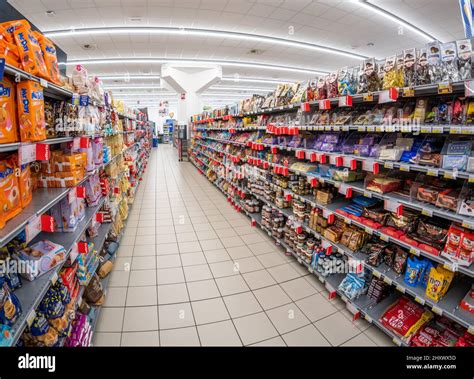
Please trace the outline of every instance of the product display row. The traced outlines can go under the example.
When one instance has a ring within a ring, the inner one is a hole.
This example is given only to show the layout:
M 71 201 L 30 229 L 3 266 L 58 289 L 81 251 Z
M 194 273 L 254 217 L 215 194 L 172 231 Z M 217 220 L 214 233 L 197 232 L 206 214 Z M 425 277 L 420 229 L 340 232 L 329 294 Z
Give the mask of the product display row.
M 459 96 L 434 94 L 415 94 L 413 98 L 394 98 L 391 103 L 374 105 L 362 102 L 353 106 L 331 110 L 277 109 L 252 117 L 228 117 L 201 121 L 202 115 L 192 118 L 194 132 L 190 154 L 199 171 L 220 188 L 237 210 L 245 213 L 282 247 L 325 284 L 331 298 L 338 293 L 356 318 L 362 316 L 392 337 L 397 344 L 415 346 L 471 346 L 474 340 L 474 248 L 474 219 L 471 212 L 472 191 L 470 99 Z M 449 130 L 460 124 L 459 129 Z
M 72 71 L 72 77 L 62 77 L 58 71 L 54 47 L 46 37 L 32 31 L 27 21 L 21 20 L 0 25 L 0 47 L 6 62 L 1 80 L 0 113 L 0 186 L 1 190 L 0 235 L 0 263 L 3 268 L 0 280 L 2 290 L 0 296 L 0 346 L 89 346 L 100 307 L 104 300 L 106 287 L 129 208 L 147 164 L 154 126 L 143 113 L 126 108 L 122 102 L 114 100 L 111 93 L 104 90 L 99 79 L 90 77 L 85 67 L 78 65 Z

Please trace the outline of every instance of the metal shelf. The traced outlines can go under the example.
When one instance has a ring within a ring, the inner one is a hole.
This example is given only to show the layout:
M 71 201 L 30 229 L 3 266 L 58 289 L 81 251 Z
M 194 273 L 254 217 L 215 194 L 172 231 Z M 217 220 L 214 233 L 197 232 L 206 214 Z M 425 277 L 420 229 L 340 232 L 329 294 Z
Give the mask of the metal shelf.
M 45 96 L 53 98 L 60 100 L 69 99 L 73 97 L 74 93 L 53 83 L 47 81 L 39 78 L 24 71 L 15 67 L 5 64 L 5 73 L 23 79 L 30 80 L 47 85 L 43 89 Z
M 13 345 L 15 345 L 29 322 L 32 322 L 37 308 L 52 284 L 58 279 L 58 275 L 67 259 L 74 244 L 78 242 L 80 238 L 83 234 L 94 216 L 103 204 L 105 199 L 103 197 L 97 206 L 85 209 L 85 217 L 79 224 L 76 230 L 72 233 L 40 233 L 31 243 L 37 242 L 41 240 L 46 239 L 63 246 L 67 253 L 67 257 L 65 261 L 46 273 L 32 281 L 23 280 L 23 286 L 14 292 L 18 298 L 22 307 L 22 313 L 12 329 Z

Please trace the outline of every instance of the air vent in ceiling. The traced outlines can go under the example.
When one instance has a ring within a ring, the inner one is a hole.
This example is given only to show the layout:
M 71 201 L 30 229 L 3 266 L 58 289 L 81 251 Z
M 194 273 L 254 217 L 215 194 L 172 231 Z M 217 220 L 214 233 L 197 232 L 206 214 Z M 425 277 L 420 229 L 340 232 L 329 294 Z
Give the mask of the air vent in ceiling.
M 254 55 L 261 55 L 264 51 L 265 50 L 257 49 L 252 49 L 248 51 L 247 54 Z
M 130 23 L 139 23 L 143 22 L 143 18 L 141 17 L 129 17 L 128 20 Z
M 97 44 L 85 44 L 81 46 L 84 50 L 96 50 L 97 48 Z

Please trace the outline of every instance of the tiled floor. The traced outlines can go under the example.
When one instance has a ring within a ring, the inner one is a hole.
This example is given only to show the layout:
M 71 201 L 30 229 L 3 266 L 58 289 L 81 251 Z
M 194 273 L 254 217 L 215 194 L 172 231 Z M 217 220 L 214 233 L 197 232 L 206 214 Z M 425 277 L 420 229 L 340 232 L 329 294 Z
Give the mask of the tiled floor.
M 391 340 L 381 331 L 362 320 L 352 322 L 352 316 L 341 300 L 327 300 L 327 293 L 316 277 L 301 269 L 294 259 L 285 255 L 266 234 L 251 226 L 248 218 L 234 210 L 220 192 L 189 163 L 178 162 L 175 150 L 169 146 L 160 145 L 152 154 L 147 172 L 137 194 L 122 241 L 94 339 L 95 346 L 221 346 L 249 345 L 268 346 L 377 346 L 392 345 Z

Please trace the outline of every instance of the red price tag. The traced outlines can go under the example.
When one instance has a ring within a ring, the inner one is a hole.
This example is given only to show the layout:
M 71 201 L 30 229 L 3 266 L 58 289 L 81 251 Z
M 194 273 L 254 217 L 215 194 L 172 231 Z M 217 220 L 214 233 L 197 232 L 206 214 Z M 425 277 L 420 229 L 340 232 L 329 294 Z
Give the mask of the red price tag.
M 50 159 L 50 146 L 49 144 L 45 144 L 37 143 L 36 146 L 36 160 L 47 161 Z
M 90 139 L 87 137 L 80 137 L 80 148 L 88 148 L 90 143 Z
M 86 242 L 81 241 L 77 243 L 78 251 L 79 253 L 84 254 L 88 254 L 89 252 L 89 246 L 87 242 Z
M 384 91 L 380 91 L 378 100 L 379 104 L 385 103 L 392 102 L 396 101 L 398 98 L 398 89 L 396 88 L 391 88 L 389 89 Z
M 41 231 L 44 232 L 51 232 L 51 233 L 55 231 L 55 224 L 54 219 L 52 216 L 46 215 L 41 215 Z
M 352 105 L 352 96 L 348 95 L 349 96 L 345 96 L 339 97 L 338 106 L 341 107 L 351 107 Z
M 313 152 L 311 152 L 309 158 L 310 156 L 309 160 L 310 158 L 310 162 L 316 162 L 317 160 L 317 154 Z
M 276 146 L 272 146 L 271 148 L 271 152 L 272 154 L 276 154 L 278 150 Z
M 306 102 L 301 104 L 301 111 L 304 112 L 309 112 L 310 110 L 310 103 L 308 102 Z
M 311 187 L 313 188 L 317 186 L 317 178 L 310 178 L 309 181 Z
M 331 108 L 331 104 L 329 99 L 324 99 L 326 100 L 320 100 L 318 101 L 318 105 L 320 110 L 330 110 Z
M 76 189 L 76 196 L 79 198 L 85 198 L 86 196 L 86 191 L 84 186 L 77 186 Z
M 100 223 L 103 223 L 104 221 L 104 213 L 100 212 L 96 213 L 96 221 Z

